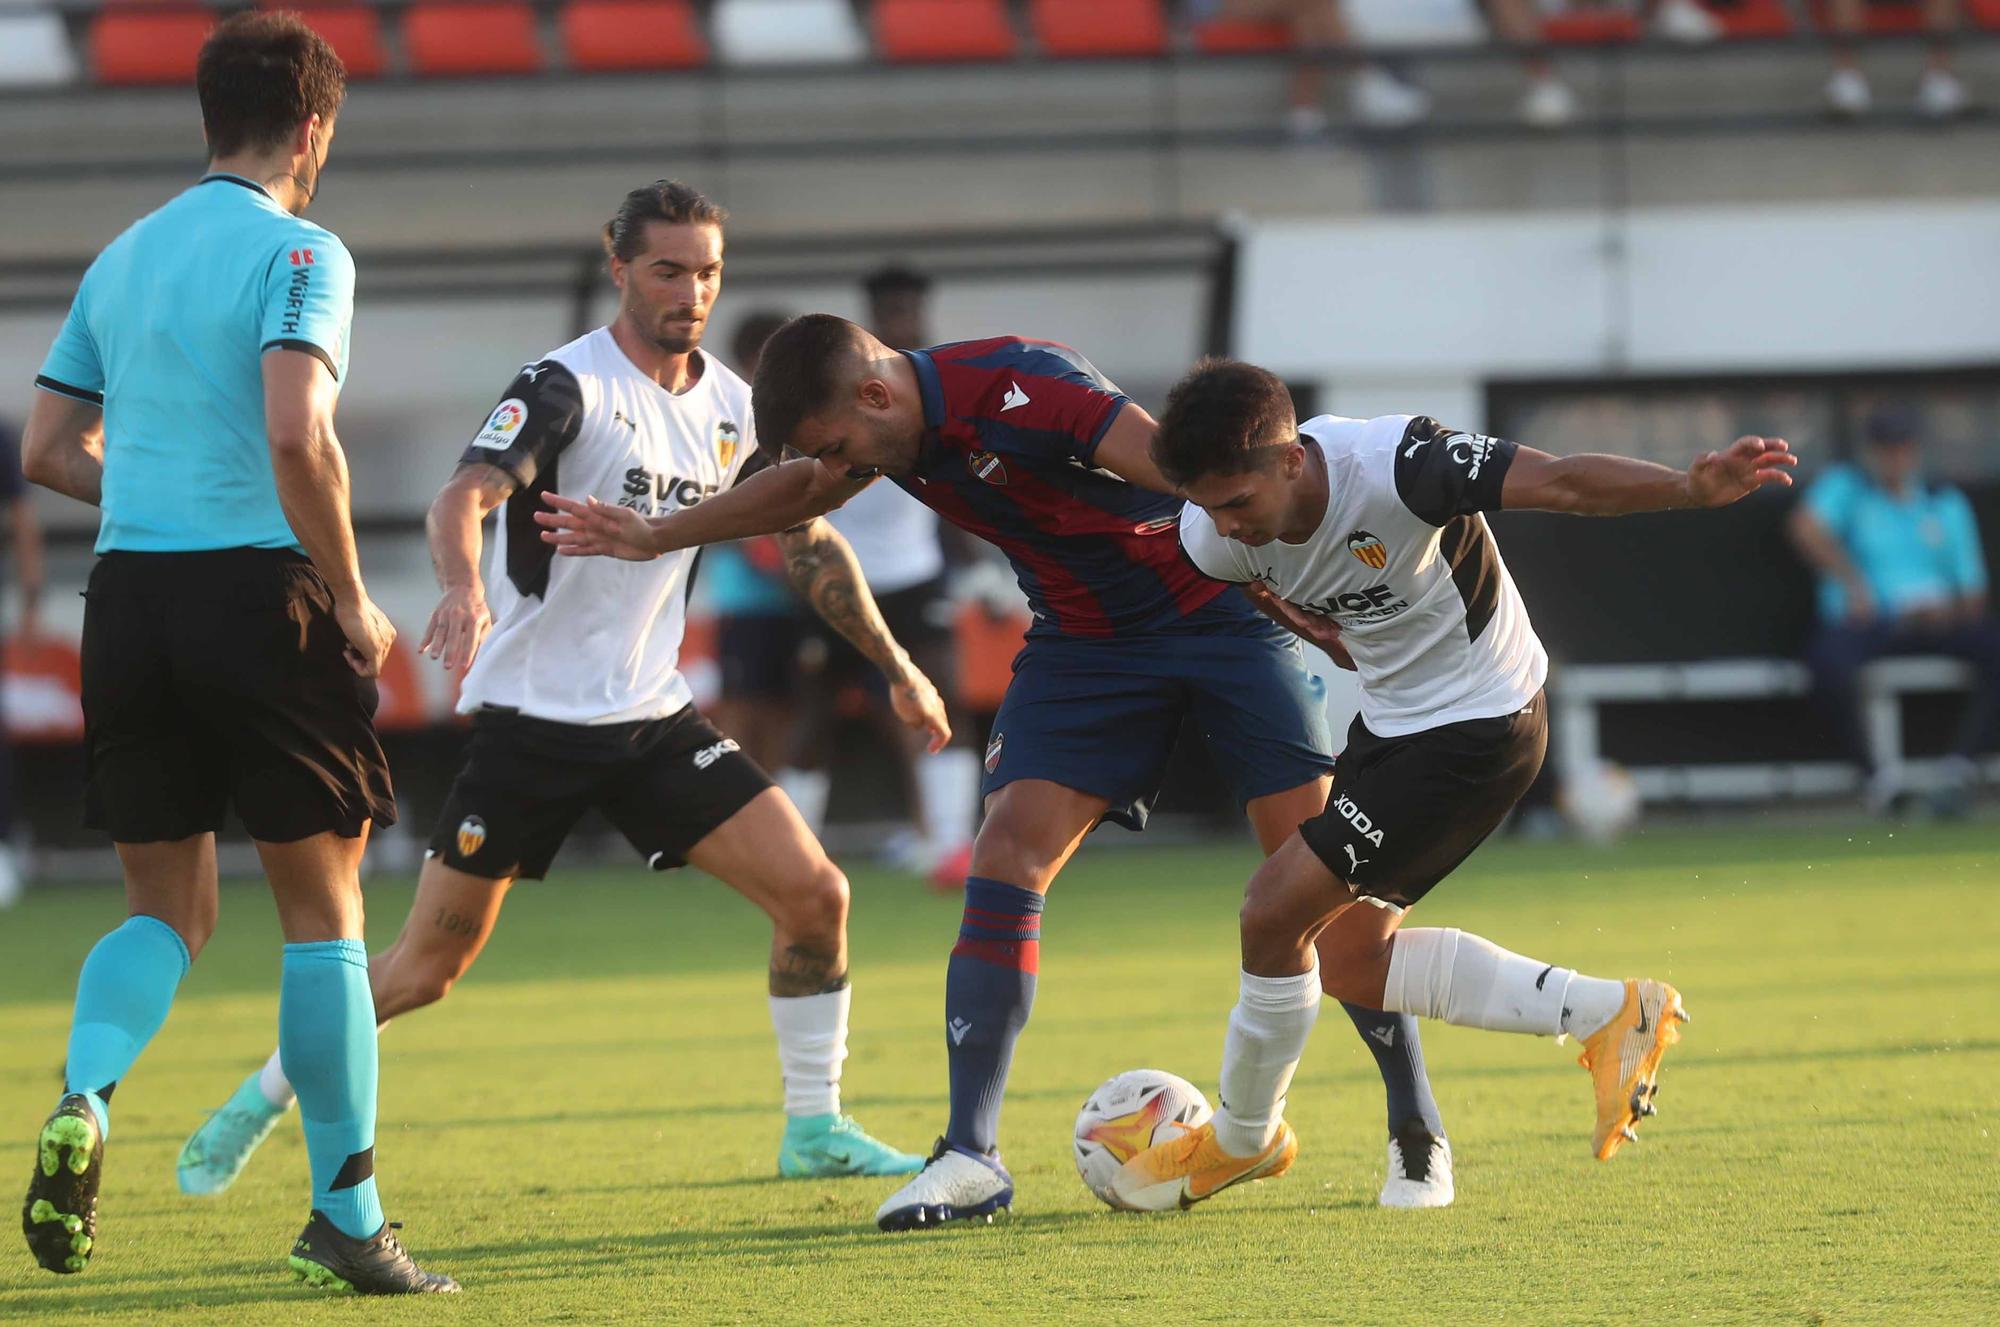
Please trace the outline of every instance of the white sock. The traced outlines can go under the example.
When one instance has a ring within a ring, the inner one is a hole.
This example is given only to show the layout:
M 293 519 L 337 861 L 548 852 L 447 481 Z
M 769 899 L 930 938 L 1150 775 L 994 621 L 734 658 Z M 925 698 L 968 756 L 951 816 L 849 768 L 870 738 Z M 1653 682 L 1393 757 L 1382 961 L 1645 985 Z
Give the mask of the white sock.
M 785 767 L 777 771 L 774 780 L 790 799 L 815 837 L 822 833 L 830 791 L 830 776 L 824 771 Z
M 981 769 L 979 758 L 968 748 L 952 747 L 934 755 L 919 756 L 917 762 L 918 787 L 922 802 L 923 822 L 928 828 L 932 848 L 940 853 L 956 850 L 972 841 L 977 811 Z
M 1411 928 L 1398 931 L 1394 937 L 1384 997 L 1384 1010 L 1489 1030 L 1551 1036 L 1569 1033 L 1581 1036 L 1596 1031 L 1617 1014 L 1624 1001 L 1624 982 L 1589 977 L 1507 951 L 1480 937 L 1454 929 Z
M 771 1019 L 776 1032 L 785 1088 L 785 1113 L 791 1117 L 840 1113 L 839 1082 L 845 1058 L 851 986 L 837 991 L 802 997 L 770 997 Z
M 274 1051 L 259 1074 L 259 1088 L 268 1103 L 276 1110 L 287 1110 L 296 1102 L 296 1096 L 282 1068 L 279 1052 Z
M 1213 1119 L 1217 1138 L 1223 1150 L 1233 1156 L 1256 1156 L 1269 1146 L 1283 1115 L 1286 1094 L 1319 1010 L 1322 995 L 1317 960 L 1310 971 L 1293 977 L 1261 977 L 1245 972 L 1241 973 L 1239 1000 L 1230 1016 L 1221 1071 L 1220 1103 Z

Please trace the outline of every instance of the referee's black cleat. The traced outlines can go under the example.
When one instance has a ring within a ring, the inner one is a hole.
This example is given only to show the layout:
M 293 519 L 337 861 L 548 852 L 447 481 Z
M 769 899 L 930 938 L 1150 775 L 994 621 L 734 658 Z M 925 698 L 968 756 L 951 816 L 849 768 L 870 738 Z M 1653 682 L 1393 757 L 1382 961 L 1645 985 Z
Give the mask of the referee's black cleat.
M 294 1246 L 288 1261 L 296 1277 L 310 1285 L 335 1292 L 379 1295 L 400 1294 L 459 1293 L 461 1286 L 449 1276 L 424 1271 L 415 1264 L 395 1234 L 401 1223 L 386 1223 L 372 1238 L 362 1239 L 344 1234 L 316 1208 Z
M 60 1274 L 80 1272 L 87 1266 L 95 1241 L 95 1210 L 103 1166 L 103 1134 L 94 1110 L 82 1093 L 67 1094 L 43 1126 L 38 1139 L 37 1162 L 23 1208 L 23 1230 L 30 1249 L 41 1267 Z

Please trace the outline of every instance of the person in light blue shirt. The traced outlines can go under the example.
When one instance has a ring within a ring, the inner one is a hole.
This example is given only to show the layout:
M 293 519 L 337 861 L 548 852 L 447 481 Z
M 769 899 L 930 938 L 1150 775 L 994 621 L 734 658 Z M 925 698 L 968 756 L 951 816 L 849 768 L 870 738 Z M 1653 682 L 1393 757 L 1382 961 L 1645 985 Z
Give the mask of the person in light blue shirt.
M 1852 759 L 1867 773 L 1870 803 L 1885 810 L 1901 796 L 1896 769 L 1877 768 L 1865 738 L 1860 709 L 1860 672 L 1871 660 L 1894 655 L 1946 655 L 1966 660 L 1975 668 L 1974 693 L 1952 751 L 1955 785 L 1939 805 L 1948 810 L 1960 807 L 1978 776 L 1973 757 L 1993 740 L 1995 717 L 2000 714 L 2000 628 L 1989 612 L 1986 563 L 1973 511 L 1962 490 L 1926 479 L 1921 471 L 1920 425 L 1911 411 L 1889 408 L 1869 419 L 1858 464 L 1837 466 L 1815 481 L 1794 513 L 1790 530 L 1795 544 L 1818 574 L 1822 625 L 1807 654 L 1818 695 Z
M 338 238 L 300 217 L 315 193 L 344 94 L 345 71 L 331 48 L 293 13 L 241 12 L 221 23 L 204 42 L 195 73 L 210 167 L 198 182 L 128 228 L 92 263 L 42 368 L 22 447 L 29 480 L 103 509 L 82 640 L 88 823 L 109 833 L 124 869 L 129 918 L 92 948 L 79 978 L 62 1098 L 42 1128 L 24 1214 L 24 1236 L 41 1267 L 60 1274 L 85 1271 L 97 1243 L 95 1221 L 113 1091 L 166 1020 L 178 986 L 214 928 L 218 910 L 215 835 L 232 809 L 251 837 L 272 885 L 285 938 L 278 1015 L 284 1068 L 300 1101 L 313 1190 L 310 1216 L 288 1259 L 295 1275 L 318 1287 L 379 1293 L 454 1292 L 457 1283 L 417 1268 L 384 1218 L 373 1175 L 378 1052 L 357 871 L 371 825 L 396 819 L 389 773 L 373 724 L 377 676 L 395 633 L 365 590 L 354 545 L 345 459 L 332 422 L 346 368 L 355 270 Z M 209 1173 L 227 1158 L 182 1152 L 181 1180 Z M 243 1128 L 222 1128 L 220 1150 L 254 1147 Z M 265 1117 L 229 1104 L 223 1124 Z

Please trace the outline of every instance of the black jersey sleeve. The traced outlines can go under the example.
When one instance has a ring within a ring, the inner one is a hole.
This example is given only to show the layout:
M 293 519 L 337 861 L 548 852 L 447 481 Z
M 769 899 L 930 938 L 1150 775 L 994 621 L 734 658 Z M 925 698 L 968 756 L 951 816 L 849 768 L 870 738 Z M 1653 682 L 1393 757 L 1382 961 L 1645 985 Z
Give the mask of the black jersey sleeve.
M 1394 463 L 1395 487 L 1404 505 L 1426 523 L 1441 527 L 1457 516 L 1500 509 L 1503 482 L 1518 447 L 1511 441 L 1448 429 L 1429 417 L 1419 416 L 1410 420 L 1397 447 Z
M 485 463 L 508 471 L 524 489 L 532 485 L 538 477 L 580 433 L 584 411 L 581 387 L 573 372 L 558 362 L 546 360 L 523 367 L 460 458 L 461 463 Z
M 770 467 L 773 463 L 766 453 L 757 448 L 753 448 L 730 484 L 731 489 L 758 472 Z

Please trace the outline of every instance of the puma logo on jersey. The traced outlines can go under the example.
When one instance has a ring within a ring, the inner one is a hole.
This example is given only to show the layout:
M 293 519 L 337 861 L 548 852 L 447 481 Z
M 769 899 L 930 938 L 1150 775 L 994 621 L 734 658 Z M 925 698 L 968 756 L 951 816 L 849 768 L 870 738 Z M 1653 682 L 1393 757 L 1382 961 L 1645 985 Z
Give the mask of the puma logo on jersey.
M 736 740 L 726 738 L 716 743 L 697 751 L 692 759 L 697 770 L 706 770 L 727 754 L 741 750 L 740 745 Z
M 1372 859 L 1360 858 L 1351 844 L 1343 844 L 1342 846 L 1350 858 L 1350 876 L 1358 871 L 1359 867 Z
M 1005 394 L 1001 408 L 1002 413 L 1030 403 L 1030 399 L 1020 386 L 1017 380 L 1010 384 L 1010 390 Z
M 1379 847 L 1383 846 L 1384 838 L 1383 831 L 1375 826 L 1374 822 L 1353 800 L 1351 796 L 1343 794 L 1331 804 L 1331 809 L 1349 821 L 1364 839 Z M 1348 850 L 1352 856 L 1353 849 L 1349 846 Z

